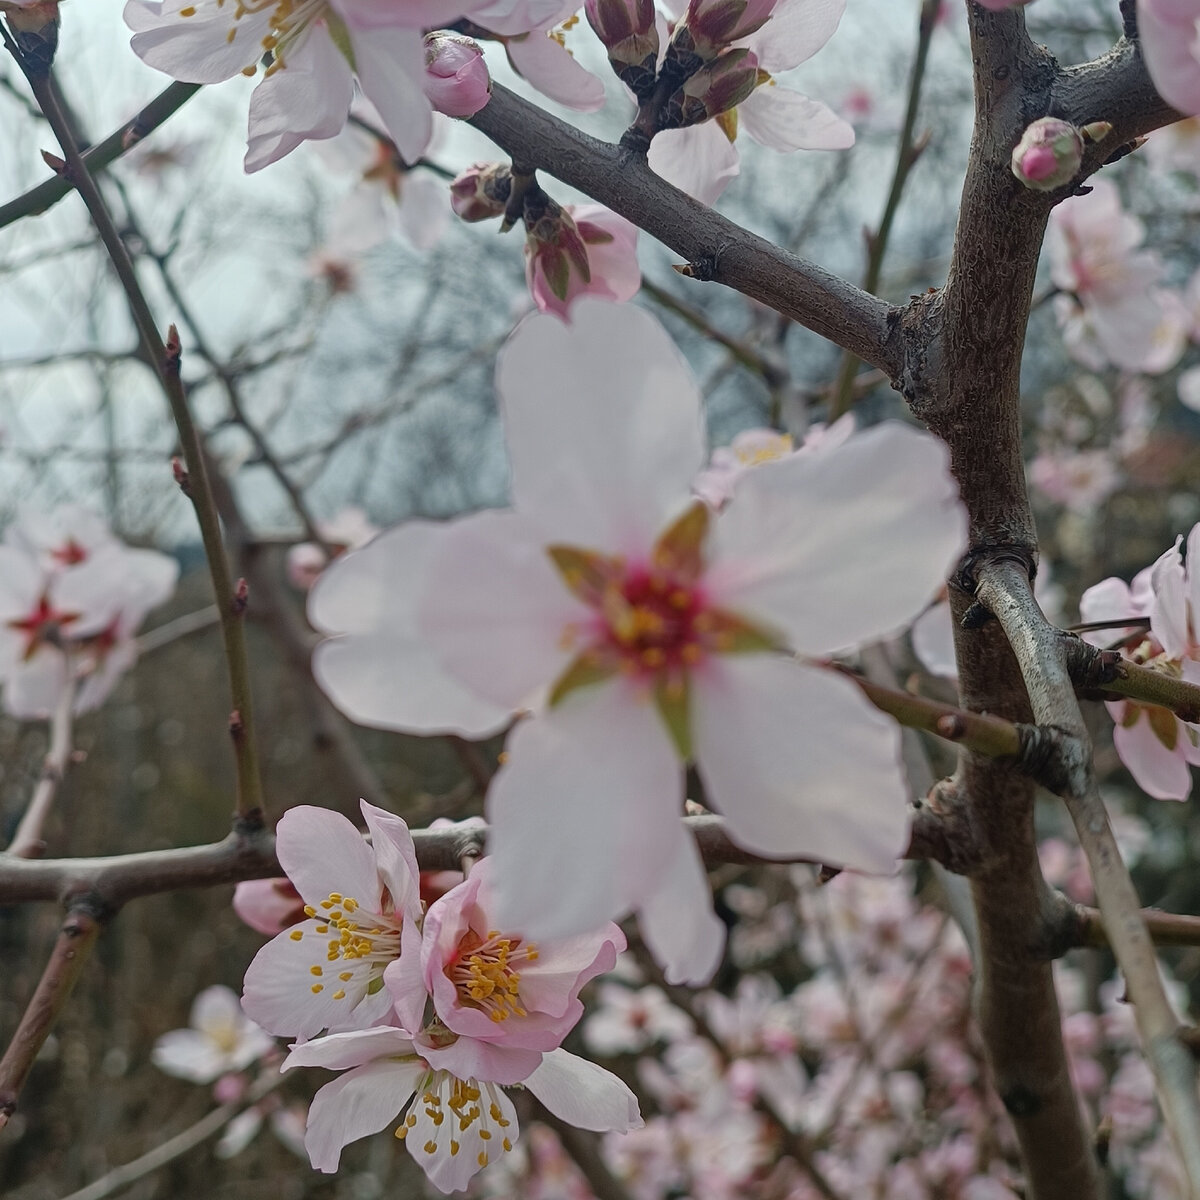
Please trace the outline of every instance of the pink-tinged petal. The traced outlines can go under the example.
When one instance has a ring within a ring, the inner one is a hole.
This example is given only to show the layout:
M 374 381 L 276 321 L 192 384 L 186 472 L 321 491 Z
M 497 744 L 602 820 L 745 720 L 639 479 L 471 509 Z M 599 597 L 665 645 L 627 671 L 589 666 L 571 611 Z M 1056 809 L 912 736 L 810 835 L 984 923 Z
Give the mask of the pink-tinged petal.
M 1156 560 L 1152 570 L 1151 581 L 1155 602 L 1150 613 L 1151 630 L 1168 656 L 1173 659 L 1183 658 L 1189 646 L 1186 583 L 1180 550 L 1181 538 L 1177 538 L 1175 545 Z
M 304 33 L 300 41 L 289 49 L 285 66 L 264 79 L 252 93 L 249 110 L 248 146 L 243 166 L 247 173 L 252 173 L 285 156 L 305 140 L 333 137 L 344 127 L 353 95 L 353 81 L 350 68 L 322 21 Z
M 385 30 L 397 27 L 418 30 L 449 27 L 462 16 L 479 7 L 479 0 L 403 0 L 402 4 L 394 0 L 331 0 L 334 6 L 353 30 Z
M 842 676 L 772 654 L 716 655 L 693 682 L 693 732 L 697 765 L 713 804 L 725 814 L 733 840 L 753 852 L 783 857 L 801 855 L 825 863 L 881 873 L 892 872 L 908 841 L 907 788 L 900 766 L 900 727 L 869 704 L 857 686 Z
M 952 679 L 957 677 L 957 663 L 954 645 L 952 613 L 948 602 L 941 601 L 930 608 L 917 619 L 912 628 L 913 650 L 923 666 L 932 673 Z
M 761 144 L 781 152 L 801 150 L 830 150 L 847 149 L 855 144 L 854 128 L 825 105 L 790 89 L 778 86 L 772 82 L 758 87 L 738 108 L 740 124 L 747 134 Z
M 570 627 L 591 621 L 591 610 L 569 592 L 547 554 L 545 536 L 520 513 L 490 509 L 448 522 L 441 535 L 437 554 L 431 558 L 425 591 L 418 611 L 417 626 L 445 668 L 477 695 L 512 712 L 535 703 L 540 689 L 556 680 L 577 652 L 566 635 Z M 547 412 L 546 424 L 555 424 Z
M 1190 617 L 1191 640 L 1196 643 L 1200 643 L 1200 523 L 1196 523 L 1188 534 L 1186 545 L 1187 561 L 1187 598 Z
M 1145 713 L 1139 712 L 1136 722 L 1130 727 L 1119 724 L 1114 727 L 1114 744 L 1121 761 L 1130 772 L 1138 786 L 1153 798 L 1167 800 L 1185 800 L 1189 795 L 1192 783 L 1190 770 L 1184 757 L 1163 745 L 1155 733 Z
M 791 69 L 808 59 L 824 46 L 836 30 L 845 8 L 845 0 L 780 0 L 771 17 L 763 27 L 739 44 L 750 48 L 756 55 L 762 68 L 773 73 Z
M 485 0 L 482 4 L 475 0 L 470 6 L 463 5 L 475 22 L 495 33 L 511 36 L 566 21 L 580 6 L 575 0 Z
M 360 805 L 367 826 L 372 836 L 372 849 L 375 868 L 380 879 L 390 893 L 393 911 L 417 921 L 421 916 L 419 873 L 413 840 L 407 825 L 402 818 L 361 800 Z
M 219 7 L 213 2 L 196 4 L 196 13 L 189 17 L 179 16 L 180 4 L 161 4 L 130 0 L 123 12 L 125 23 L 135 32 L 131 42 L 132 50 L 146 63 L 180 81 L 198 83 L 216 83 L 231 78 L 260 59 L 263 53 L 262 38 L 268 34 L 274 9 L 268 8 L 235 19 L 231 6 Z M 231 41 L 229 34 L 231 29 L 236 31 Z
M 243 881 L 236 886 L 232 902 L 233 910 L 246 925 L 267 936 L 273 936 L 301 920 L 302 900 L 289 879 L 282 878 Z
M 726 939 L 726 925 L 714 914 L 707 875 L 694 840 L 689 832 L 680 824 L 675 850 L 664 869 L 660 871 L 657 887 L 638 910 L 638 925 L 644 940 L 670 983 L 699 986 L 709 981 L 720 963 Z
M 632 223 L 603 206 L 590 204 L 570 206 L 569 210 L 586 242 L 588 235 L 596 231 L 607 234 L 611 240 L 607 242 L 588 243 L 587 250 L 593 293 L 621 302 L 630 300 L 641 287 L 641 277 L 636 248 L 638 229 Z
M 507 41 L 505 47 L 512 67 L 543 95 L 576 111 L 591 112 L 602 108 L 606 99 L 604 83 L 580 64 L 563 44 L 543 30 L 535 30 L 527 35 Z
M 740 162 L 737 149 L 716 122 L 710 121 L 686 129 L 665 131 L 655 136 L 648 153 L 648 164 L 654 172 L 671 184 L 705 204 L 712 206 L 740 171 Z
M 432 1068 L 447 1071 L 459 1079 L 477 1078 L 503 1085 L 519 1083 L 528 1077 L 542 1059 L 542 1051 L 507 1044 L 486 1042 L 469 1036 L 462 1036 L 444 1046 L 424 1046 L 421 1052 Z
M 577 301 L 570 326 L 544 313 L 524 319 L 500 353 L 496 377 L 506 429 L 515 509 L 537 522 L 551 540 L 611 552 L 646 555 L 661 529 L 689 502 L 690 482 L 706 457 L 699 387 L 673 341 L 654 317 L 633 305 L 614 305 L 586 297 Z
M 318 683 L 340 710 L 360 724 L 425 733 L 456 733 L 468 737 L 486 737 L 507 725 L 510 710 L 475 695 L 444 669 L 417 625 L 417 608 L 442 537 L 450 526 L 414 520 L 382 534 L 364 548 L 341 557 L 324 572 L 309 596 L 308 618 L 319 630 L 344 636 L 322 643 L 314 653 L 313 670 Z
M 383 976 L 385 985 L 394 1003 L 394 1021 L 404 1030 L 415 1034 L 425 1027 L 425 1013 L 429 996 L 426 989 L 422 964 L 422 930 L 414 923 L 406 922 L 402 929 L 400 956 L 385 967 Z
M 318 921 L 312 919 L 276 936 L 259 950 L 246 972 L 242 1008 L 255 1023 L 276 1035 L 310 1039 L 322 1031 L 369 1027 L 386 1018 L 393 1003 L 385 987 L 371 994 L 372 966 L 370 960 L 327 960 L 328 933 L 317 933 Z
M 305 1145 L 314 1169 L 329 1173 L 337 1171 L 342 1148 L 351 1142 L 378 1132 L 395 1120 L 408 1102 L 427 1069 L 423 1063 L 402 1063 L 386 1061 L 360 1067 L 327 1084 L 317 1092 L 309 1109 Z
M 415 1055 L 414 1043 L 404 1031 L 388 1026 L 377 1027 L 334 1034 L 293 1045 L 281 1066 L 282 1072 L 297 1067 L 320 1067 L 332 1070 L 345 1070 L 362 1066 L 381 1058 L 395 1059 Z
M 615 1131 L 623 1133 L 644 1126 L 636 1097 L 617 1076 L 593 1063 L 559 1048 L 545 1055 L 540 1066 L 525 1081 L 525 1086 L 554 1114 L 567 1123 L 578 1128 L 601 1132 Z
M 35 607 L 47 583 L 47 576 L 31 554 L 21 549 L 7 545 L 0 545 L 0 622 L 5 623 L 25 617 Z
M 314 806 L 302 805 L 288 810 L 278 822 L 276 833 L 276 851 L 280 864 L 307 904 L 318 905 L 333 893 L 351 896 L 370 911 L 377 911 L 380 889 L 374 854 L 352 823 L 340 814 Z
M 661 871 L 671 858 L 682 808 L 682 768 L 652 702 L 623 679 L 578 690 L 552 709 L 519 724 L 508 743 L 509 758 L 494 779 L 488 798 L 497 926 L 518 929 L 537 939 L 585 933 L 642 905 L 654 889 Z
M 966 515 L 950 472 L 946 447 L 933 436 L 887 421 L 822 454 L 794 456 L 764 464 L 745 474 L 718 520 L 711 541 L 710 570 L 704 581 L 716 604 L 780 630 L 803 653 L 824 654 L 895 632 L 911 622 L 935 594 L 966 542 Z
M 449 226 L 451 213 L 448 190 L 445 184 L 433 176 L 424 172 L 415 172 L 405 177 L 399 206 L 397 219 L 400 232 L 415 249 L 424 251 L 432 248 L 439 241 Z
M 1148 615 L 1147 607 L 1134 599 L 1129 586 L 1125 581 L 1115 577 L 1110 577 L 1085 590 L 1079 604 L 1081 623 L 1092 623 L 1118 620 L 1123 618 Z M 1134 631 L 1133 626 L 1094 631 L 1083 635 L 1085 641 L 1102 646 L 1115 642 Z
M 1156 88 L 1167 102 L 1184 113 L 1200 113 L 1200 7 L 1195 0 L 1138 0 L 1137 9 L 1139 44 L 1147 69 Z
M 415 163 L 429 146 L 433 132 L 433 110 L 424 90 L 424 54 L 423 37 L 416 30 L 397 28 L 375 28 L 367 32 L 357 32 L 351 27 L 350 34 L 356 71 L 362 90 L 378 111 L 386 129 L 406 163 Z
M 207 1083 L 213 1081 L 227 1068 L 225 1056 L 210 1037 L 194 1029 L 177 1029 L 164 1034 L 156 1041 L 151 1054 L 152 1063 L 165 1073 L 195 1083 Z

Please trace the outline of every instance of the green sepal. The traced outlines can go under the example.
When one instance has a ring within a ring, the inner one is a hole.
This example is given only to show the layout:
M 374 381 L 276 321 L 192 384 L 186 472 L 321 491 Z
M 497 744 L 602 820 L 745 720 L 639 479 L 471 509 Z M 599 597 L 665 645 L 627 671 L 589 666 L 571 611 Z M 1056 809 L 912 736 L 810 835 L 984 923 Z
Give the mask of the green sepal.
M 677 573 L 687 582 L 692 582 L 700 576 L 703 568 L 703 549 L 709 527 L 710 513 L 709 507 L 700 500 L 689 506 L 664 532 L 657 541 L 653 550 L 652 561 L 655 567 Z
M 367 988 L 367 994 L 372 995 L 377 994 L 384 986 L 384 980 L 382 975 L 370 979 Z
M 1178 723 L 1174 713 L 1167 709 L 1157 706 L 1147 706 L 1146 711 L 1152 730 L 1157 738 L 1167 750 L 1174 751 L 1178 738 Z
M 609 584 L 619 573 L 623 565 L 620 560 L 594 551 L 563 544 L 546 546 L 546 552 L 569 590 L 575 595 L 593 607 L 598 606 Z
M 551 689 L 547 701 L 548 707 L 553 708 L 572 692 L 605 681 L 617 673 L 618 669 L 614 664 L 601 661 L 591 654 L 584 654 L 576 657 L 559 677 Z
M 674 746 L 682 761 L 686 763 L 692 760 L 692 749 L 690 723 L 690 682 L 686 675 L 669 678 L 660 677 L 656 683 L 654 693 L 655 704 Z

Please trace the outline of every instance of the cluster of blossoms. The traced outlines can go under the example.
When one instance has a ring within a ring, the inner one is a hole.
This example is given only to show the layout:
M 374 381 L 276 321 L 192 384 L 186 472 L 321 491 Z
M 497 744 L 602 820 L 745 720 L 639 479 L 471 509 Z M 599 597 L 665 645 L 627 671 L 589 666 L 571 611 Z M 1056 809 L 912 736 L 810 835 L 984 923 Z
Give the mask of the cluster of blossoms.
M 345 1144 L 392 1126 L 435 1186 L 445 1193 L 463 1189 L 478 1170 L 510 1153 L 517 1138 L 517 1111 L 504 1088 L 520 1085 L 563 1120 L 587 1129 L 624 1132 L 641 1124 L 636 1099 L 618 1078 L 560 1048 L 562 1040 L 584 1013 L 578 992 L 593 977 L 612 968 L 625 941 L 616 925 L 573 937 L 533 941 L 496 920 L 489 859 L 478 863 L 467 878 L 425 908 L 411 836 L 402 819 L 363 802 L 362 811 L 372 838 L 370 847 L 346 819 L 326 810 L 301 806 L 286 813 L 277 828 L 277 855 L 302 903 L 302 921 L 283 930 L 259 952 L 246 973 L 242 1007 L 259 1028 L 296 1040 L 281 1067 L 320 1066 L 343 1072 L 317 1092 L 309 1111 L 304 1145 L 315 1168 L 335 1172 Z
M 1180 552 L 1181 538 L 1152 565 L 1137 574 L 1130 585 L 1118 578 L 1109 578 L 1088 589 L 1080 600 L 1081 619 L 1086 623 L 1109 622 L 1110 628 L 1085 635 L 1097 645 L 1118 644 L 1127 658 L 1191 683 L 1200 683 L 1200 523 L 1188 534 L 1186 565 Z M 1106 703 L 1115 722 L 1114 743 L 1121 759 L 1145 793 L 1160 799 L 1187 799 L 1192 785 L 1190 766 L 1200 764 L 1200 727 L 1183 722 L 1167 709 L 1123 699 Z M 1121 627 L 1121 620 L 1140 619 L 1137 626 Z
M 147 613 L 172 595 L 179 573 L 175 559 L 155 551 L 130 548 L 118 540 L 99 517 L 84 508 L 64 506 L 47 513 L 29 511 L 9 526 L 0 545 L 0 682 L 5 712 L 22 719 L 45 718 L 55 713 L 68 696 L 76 714 L 99 707 L 137 656 L 134 634 Z
M 725 814 L 731 836 L 746 849 L 889 872 L 908 841 L 907 787 L 899 762 L 899 733 L 845 676 L 821 668 L 822 658 L 902 629 L 926 606 L 964 543 L 965 521 L 941 444 L 894 422 L 747 470 L 718 514 L 692 494 L 705 454 L 700 390 L 662 327 L 642 309 L 584 298 L 570 326 L 542 313 L 525 319 L 501 352 L 496 376 L 511 465 L 512 509 L 393 528 L 330 566 L 309 596 L 313 625 L 335 636 L 317 648 L 314 674 L 337 705 L 359 723 L 416 732 L 488 737 L 518 720 L 487 799 L 499 921 L 539 938 L 577 934 L 635 910 L 646 941 L 675 981 L 706 981 L 719 959 L 723 939 L 698 853 L 681 822 L 686 764 L 696 763 L 710 805 Z

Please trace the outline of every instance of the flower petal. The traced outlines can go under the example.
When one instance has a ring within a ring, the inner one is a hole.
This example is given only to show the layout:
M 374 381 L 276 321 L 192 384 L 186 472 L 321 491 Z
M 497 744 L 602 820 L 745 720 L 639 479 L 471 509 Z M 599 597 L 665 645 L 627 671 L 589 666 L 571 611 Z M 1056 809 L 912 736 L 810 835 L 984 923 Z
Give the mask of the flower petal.
M 673 341 L 654 317 L 633 305 L 615 305 L 585 297 L 576 302 L 571 326 L 542 313 L 523 320 L 499 355 L 496 380 L 506 427 L 515 508 L 543 528 L 552 540 L 615 553 L 646 554 L 658 532 L 689 502 L 690 482 L 706 457 L 700 389 Z
M 529 34 L 506 41 L 506 50 L 512 67 L 543 95 L 576 111 L 591 112 L 600 109 L 605 103 L 605 88 L 603 82 L 580 64 L 563 44 L 543 30 L 533 30 Z
M 207 1083 L 216 1079 L 226 1068 L 225 1056 L 208 1036 L 193 1029 L 176 1029 L 168 1032 L 159 1037 L 152 1050 L 151 1059 L 154 1065 L 167 1074 L 196 1083 Z
M 314 1168 L 329 1174 L 337 1170 L 342 1148 L 350 1142 L 378 1132 L 396 1119 L 412 1095 L 421 1077 L 428 1069 L 423 1063 L 403 1063 L 386 1061 L 373 1063 L 350 1071 L 321 1088 L 315 1095 L 309 1110 L 305 1145 Z
M 756 55 L 762 68 L 772 73 L 788 70 L 807 60 L 825 45 L 836 30 L 845 8 L 846 0 L 780 0 L 766 24 L 739 44 L 749 47 Z
M 1151 583 L 1154 594 L 1154 603 L 1150 614 L 1151 630 L 1170 659 L 1180 659 L 1187 653 L 1189 643 L 1188 628 L 1188 608 L 1185 574 L 1180 552 L 1181 538 L 1177 538 L 1174 546 L 1163 554 L 1152 567 Z
M 419 872 L 413 840 L 406 823 L 399 816 L 360 800 L 361 810 L 372 837 L 372 851 L 377 875 L 390 894 L 393 910 L 416 921 L 420 919 L 421 911 L 419 888 Z
M 365 95 L 374 104 L 402 158 L 409 164 L 415 164 L 429 145 L 433 132 L 433 109 L 423 87 L 424 71 L 423 39 L 419 30 L 399 28 L 374 28 L 359 33 L 352 25 L 349 30 L 356 72 Z
M 1139 43 L 1146 66 L 1155 87 L 1166 101 L 1184 113 L 1200 113 L 1200 30 L 1197 25 L 1200 14 L 1192 0 L 1138 0 L 1137 13 Z
M 496 777 L 488 796 L 496 921 L 499 927 L 517 929 L 536 939 L 585 933 L 642 905 L 653 890 L 663 866 L 671 861 L 682 807 L 682 769 L 650 699 L 622 679 L 578 690 L 553 709 L 519 724 L 508 743 L 508 760 Z
M 698 768 L 713 804 L 725 814 L 733 840 L 750 851 L 775 856 L 804 856 L 829 864 L 882 873 L 892 872 L 908 841 L 907 786 L 900 767 L 900 727 L 870 705 L 856 685 L 842 676 L 771 654 L 715 656 L 693 682 L 693 728 Z
M 625 1132 L 643 1127 L 637 1099 L 627 1086 L 617 1076 L 593 1063 L 561 1049 L 543 1055 L 542 1063 L 525 1081 L 525 1087 L 534 1094 L 551 1113 L 574 1127 L 599 1132 Z
M 376 911 L 381 890 L 374 855 L 359 832 L 347 818 L 329 810 L 302 804 L 288 810 L 278 822 L 276 833 L 276 852 L 281 866 L 307 904 L 317 905 L 335 892 L 353 897 L 370 911 Z
M 825 105 L 793 90 L 772 84 L 766 84 L 757 88 L 738 108 L 738 115 L 745 132 L 761 144 L 782 152 L 801 150 L 826 150 L 847 149 L 855 144 L 854 128 Z
M 821 454 L 797 455 L 760 465 L 737 481 L 733 496 L 714 526 L 706 584 L 715 604 L 782 631 L 797 651 L 822 655 L 892 633 L 907 625 L 929 602 L 966 543 L 966 515 L 949 471 L 947 448 L 934 437 L 891 421 L 882 423 Z
M 343 1070 L 361 1066 L 380 1058 L 392 1059 L 414 1054 L 414 1044 L 404 1031 L 388 1026 L 378 1026 L 370 1028 L 333 1034 L 293 1045 L 280 1068 L 284 1071 L 297 1067 L 313 1066 L 336 1070 Z
M 1158 738 L 1145 712 L 1140 710 L 1133 726 L 1115 725 L 1113 735 L 1114 745 L 1122 762 L 1130 772 L 1138 786 L 1153 798 L 1167 800 L 1185 800 L 1190 793 L 1192 782 L 1188 763 L 1183 755 L 1166 747 Z M 1184 730 L 1180 728 L 1179 733 L 1186 737 Z
M 668 866 L 660 872 L 657 886 L 638 911 L 639 929 L 654 958 L 661 964 L 668 983 L 699 986 L 709 981 L 720 963 L 725 943 L 726 927 L 713 911 L 711 893 L 706 873 L 693 837 L 681 824 L 676 848 Z
M 449 525 L 413 520 L 380 535 L 366 547 L 337 559 L 322 575 L 309 596 L 309 621 L 325 632 L 346 635 L 321 644 L 314 653 L 313 670 L 318 683 L 339 709 L 360 724 L 425 733 L 456 733 L 468 737 L 484 737 L 506 726 L 511 710 L 476 696 L 445 670 L 417 625 L 417 608 L 433 560 Z
M 654 137 L 648 153 L 648 163 L 652 170 L 666 181 L 705 204 L 712 206 L 740 171 L 740 161 L 737 149 L 716 122 L 710 121 L 687 129 L 663 131 Z

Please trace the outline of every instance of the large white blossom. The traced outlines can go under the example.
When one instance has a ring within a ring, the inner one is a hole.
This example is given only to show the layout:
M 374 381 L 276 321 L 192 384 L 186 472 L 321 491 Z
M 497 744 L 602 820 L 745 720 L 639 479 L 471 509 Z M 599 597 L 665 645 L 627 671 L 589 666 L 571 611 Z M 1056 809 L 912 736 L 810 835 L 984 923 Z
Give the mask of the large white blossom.
M 727 815 L 731 835 L 748 850 L 889 872 L 906 844 L 907 823 L 897 727 L 869 705 L 855 684 L 811 661 L 902 628 L 925 606 L 963 545 L 965 520 L 940 442 L 897 423 L 884 424 L 819 454 L 790 457 L 747 472 L 718 516 L 689 494 L 705 455 L 700 389 L 661 326 L 643 310 L 584 298 L 570 327 L 544 314 L 523 321 L 501 354 L 496 375 L 511 462 L 511 510 L 481 512 L 446 523 L 410 522 L 332 565 L 312 593 L 309 616 L 335 638 L 317 649 L 314 671 L 325 690 L 354 720 L 383 727 L 477 737 L 496 732 L 522 712 L 488 797 L 498 919 L 539 938 L 581 932 L 636 909 L 648 943 L 675 979 L 702 979 L 715 968 L 724 932 L 712 913 L 701 860 L 681 821 L 685 761 L 695 761 L 710 803 Z

